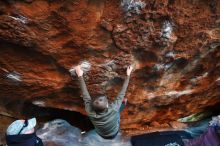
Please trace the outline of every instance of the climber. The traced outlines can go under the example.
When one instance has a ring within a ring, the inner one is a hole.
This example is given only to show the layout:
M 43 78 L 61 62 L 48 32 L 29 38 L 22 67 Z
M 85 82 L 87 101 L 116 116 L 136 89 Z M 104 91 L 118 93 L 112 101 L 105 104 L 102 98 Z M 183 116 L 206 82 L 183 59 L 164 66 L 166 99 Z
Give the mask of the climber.
M 31 118 L 33 119 L 25 120 L 17 120 L 12 123 L 8 128 L 6 134 L 6 140 L 7 146 L 43 146 L 42 140 L 36 135 L 34 127 L 35 127 L 37 122 L 36 123 L 36 118 Z
M 108 102 L 107 96 L 103 95 L 99 96 L 92 100 L 87 89 L 83 76 L 83 71 L 80 66 L 81 65 L 79 65 L 74 68 L 79 79 L 80 85 L 81 91 L 82 89 L 83 98 L 85 106 L 85 109 L 89 117 L 95 128 L 95 131 L 102 137 L 106 139 L 112 139 L 117 136 L 118 132 L 119 132 L 120 122 L 120 112 L 122 111 L 122 107 L 126 105 L 126 101 L 125 99 L 123 104 L 123 101 L 127 87 L 129 83 L 130 75 L 133 68 L 134 67 L 130 66 L 127 69 L 127 75 L 122 88 L 118 95 L 117 96 L 114 102 L 110 104 Z

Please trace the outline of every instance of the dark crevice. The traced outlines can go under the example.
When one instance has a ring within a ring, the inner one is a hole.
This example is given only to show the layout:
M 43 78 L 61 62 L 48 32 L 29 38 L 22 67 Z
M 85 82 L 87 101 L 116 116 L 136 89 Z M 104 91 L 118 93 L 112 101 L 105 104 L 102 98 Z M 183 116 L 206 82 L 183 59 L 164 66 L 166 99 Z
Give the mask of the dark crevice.
M 119 77 L 114 77 L 112 80 L 108 81 L 107 85 L 105 86 L 108 87 L 113 87 L 118 85 L 122 85 L 123 81 L 123 79 Z
M 133 54 L 136 59 L 142 62 L 157 62 L 158 61 L 158 57 L 157 57 L 156 53 L 155 53 L 151 51 L 147 51 L 143 49 L 138 49 L 134 51 L 133 50 Z
M 36 117 L 40 127 L 41 126 L 45 123 L 52 120 L 59 119 L 63 119 L 70 123 L 71 125 L 79 128 L 83 131 L 88 131 L 94 128 L 88 117 L 78 112 L 69 111 L 61 109 L 52 108 L 46 107 L 41 107 L 31 104 L 33 103 L 26 102 L 23 107 L 24 107 L 22 110 L 22 114 L 24 114 L 26 118 Z

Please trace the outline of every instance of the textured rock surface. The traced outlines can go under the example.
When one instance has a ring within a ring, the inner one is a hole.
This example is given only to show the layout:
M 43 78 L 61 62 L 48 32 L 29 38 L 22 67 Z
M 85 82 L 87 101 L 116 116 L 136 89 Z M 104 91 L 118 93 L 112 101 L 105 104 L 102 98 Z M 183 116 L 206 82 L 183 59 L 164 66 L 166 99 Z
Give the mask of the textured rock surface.
M 106 140 L 101 137 L 93 130 L 89 131 L 89 132 L 82 135 L 81 134 L 81 130 L 77 128 L 72 126 L 67 122 L 65 120 L 57 119 L 56 120 L 46 123 L 45 124 L 42 128 L 37 131 L 37 135 L 42 139 L 44 144 L 47 146 L 68 146 L 72 145 L 77 146 L 104 146 L 102 145 L 109 146 L 131 146 L 130 139 L 130 138 L 124 136 L 119 133 L 117 137 L 112 140 Z
M 21 109 L 26 110 L 25 103 L 31 103 L 38 106 L 56 108 L 85 113 L 76 78 L 71 80 L 68 70 L 73 66 L 86 60 L 92 67 L 86 74 L 86 81 L 92 96 L 106 91 L 110 99 L 114 99 L 122 84 L 126 66 L 131 63 L 136 63 L 136 69 L 132 76 L 127 94 L 128 100 L 128 105 L 122 116 L 121 129 L 129 134 L 141 133 L 152 128 L 169 128 L 172 122 L 179 118 L 201 111 L 220 102 L 220 2 L 216 0 L 211 1 L 203 0 L 151 0 L 145 1 L 91 0 L 43 0 L 27 1 L 5 0 L 0 2 L 0 106 L 3 112 L 15 117 L 22 117 Z
M 77 146 L 81 146 L 80 142 L 81 140 L 81 130 L 77 128 L 72 126 L 67 122 L 65 120 L 57 119 L 56 120 L 46 123 L 45 124 L 42 128 L 37 131 L 37 135 L 42 139 L 43 143 L 47 146 L 68 146 L 72 145 Z

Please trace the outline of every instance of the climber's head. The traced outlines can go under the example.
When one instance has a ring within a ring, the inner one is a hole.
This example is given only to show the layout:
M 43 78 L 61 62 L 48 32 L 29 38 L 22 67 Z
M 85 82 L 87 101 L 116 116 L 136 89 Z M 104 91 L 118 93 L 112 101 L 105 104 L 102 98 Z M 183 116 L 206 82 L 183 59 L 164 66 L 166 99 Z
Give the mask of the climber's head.
M 97 112 L 101 112 L 105 111 L 108 107 L 108 100 L 106 95 L 101 95 L 97 96 L 94 100 L 93 99 L 92 106 L 96 113 Z

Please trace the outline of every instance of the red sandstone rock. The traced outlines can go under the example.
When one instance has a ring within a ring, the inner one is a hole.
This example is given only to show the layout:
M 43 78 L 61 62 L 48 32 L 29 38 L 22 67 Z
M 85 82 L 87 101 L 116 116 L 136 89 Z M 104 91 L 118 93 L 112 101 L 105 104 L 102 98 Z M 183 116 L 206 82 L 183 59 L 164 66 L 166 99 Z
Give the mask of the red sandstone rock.
M 207 107 L 212 106 L 220 102 L 219 64 L 220 32 L 219 26 L 220 2 L 216 1 L 215 9 L 208 1 L 186 1 L 182 0 L 174 1 L 156 1 L 152 0 L 146 1 L 146 6 L 139 15 L 135 14 L 126 15 L 123 11 L 118 0 L 76 1 L 38 1 L 26 3 L 20 1 L 15 1 L 11 3 L 0 1 L 0 71 L 1 75 L 0 82 L 0 106 L 7 108 L 12 115 L 23 116 L 20 112 L 24 102 L 29 102 L 39 106 L 58 108 L 78 112 L 85 114 L 84 108 L 76 78 L 72 80 L 68 71 L 72 66 L 84 61 L 88 61 L 92 68 L 85 76 L 88 87 L 92 95 L 106 91 L 110 99 L 114 99 L 122 84 L 126 66 L 131 63 L 136 63 L 136 69 L 132 76 L 127 95 L 129 104 L 122 114 L 121 129 L 130 134 L 141 133 L 150 127 L 156 128 L 169 127 L 168 123 L 182 117 L 201 111 Z M 21 75 L 22 81 L 15 81 L 5 77 L 8 73 L 15 71 Z M 171 23 L 172 30 L 164 31 L 162 26 L 166 20 Z M 166 56 L 167 53 L 175 54 L 169 60 Z M 162 32 L 167 32 L 163 36 Z

